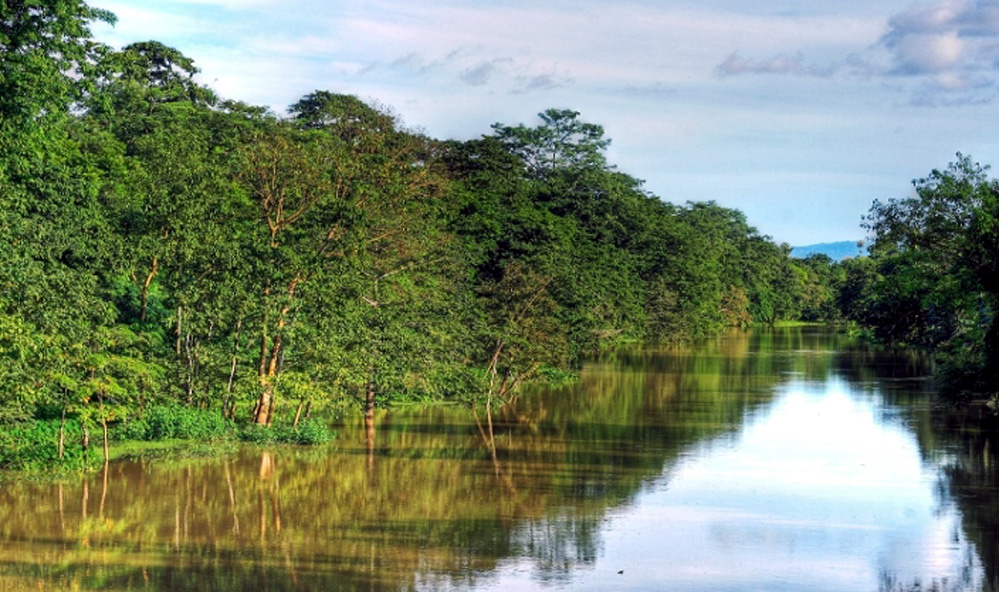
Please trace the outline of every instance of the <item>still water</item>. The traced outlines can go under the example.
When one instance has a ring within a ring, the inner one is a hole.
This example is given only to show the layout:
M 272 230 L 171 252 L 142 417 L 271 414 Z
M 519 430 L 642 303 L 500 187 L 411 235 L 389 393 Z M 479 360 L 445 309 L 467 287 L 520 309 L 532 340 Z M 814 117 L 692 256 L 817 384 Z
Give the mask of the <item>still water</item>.
M 372 431 L 359 423 L 343 426 L 337 444 L 323 449 L 246 448 L 220 459 L 123 461 L 75 482 L 59 484 L 13 483 L 0 489 L 0 590 L 618 590 L 969 590 L 994 590 L 999 559 L 999 471 L 994 460 L 995 431 L 980 431 L 978 419 L 931 407 L 927 369 L 919 358 L 858 349 L 841 336 L 810 328 L 737 333 L 694 346 L 616 353 L 588 363 L 578 384 L 524 395 L 488 419 L 481 409 L 439 408 L 383 412 Z

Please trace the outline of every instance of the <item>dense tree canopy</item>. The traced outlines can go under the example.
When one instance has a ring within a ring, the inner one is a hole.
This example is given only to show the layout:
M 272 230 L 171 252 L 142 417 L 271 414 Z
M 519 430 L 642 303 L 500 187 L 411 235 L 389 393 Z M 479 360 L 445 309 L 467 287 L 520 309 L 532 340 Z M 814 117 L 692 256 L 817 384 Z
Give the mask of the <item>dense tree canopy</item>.
M 217 96 L 196 82 L 194 60 L 156 41 L 135 42 L 116 52 L 90 40 L 87 23 L 114 17 L 74 0 L 0 3 L 0 300 L 0 421 L 21 421 L 49 414 L 79 418 L 85 428 L 141 415 L 148 405 L 166 402 L 211 409 L 229 418 L 265 424 L 334 405 L 377 406 L 421 398 L 474 400 L 487 395 L 510 396 L 526 379 L 571 369 L 585 353 L 630 341 L 672 341 L 714 334 L 726 327 L 796 318 L 831 318 L 830 262 L 795 263 L 787 250 L 751 228 L 741 213 L 710 203 L 671 205 L 644 190 L 641 182 L 607 163 L 604 130 L 568 108 L 543 111 L 536 125 L 495 124 L 490 134 L 465 142 L 436 140 L 402 126 L 389 110 L 334 91 L 315 90 L 290 107 L 288 117 Z M 991 222 L 981 216 L 970 222 L 983 233 Z M 989 255 L 955 250 L 954 258 Z M 995 281 L 983 270 L 976 270 L 980 282 Z
M 4 126 L 15 125 L 46 115 L 59 115 L 74 101 L 80 99 L 90 80 L 94 62 L 102 47 L 90 39 L 89 24 L 95 20 L 114 22 L 115 16 L 107 11 L 90 7 L 80 0 L 3 0 L 0 4 L 0 80 L 0 121 Z
M 933 170 L 928 177 L 914 181 L 915 196 L 875 203 L 866 221 L 874 239 L 870 252 L 877 267 L 868 273 L 856 296 L 855 317 L 885 340 L 926 346 L 943 353 L 944 371 L 951 374 L 947 383 L 957 391 L 994 392 L 999 386 L 999 271 L 999 182 L 988 177 L 988 167 L 975 163 L 970 157 L 958 154 L 957 160 L 943 170 Z

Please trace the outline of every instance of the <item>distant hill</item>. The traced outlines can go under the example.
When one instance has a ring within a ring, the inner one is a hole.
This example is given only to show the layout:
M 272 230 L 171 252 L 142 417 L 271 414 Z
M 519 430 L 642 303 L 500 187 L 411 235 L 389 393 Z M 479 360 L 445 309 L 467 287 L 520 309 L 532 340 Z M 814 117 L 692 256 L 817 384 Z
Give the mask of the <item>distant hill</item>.
M 804 258 L 817 253 L 822 253 L 827 255 L 836 262 L 846 258 L 853 258 L 867 254 L 866 247 L 859 247 L 856 241 L 841 241 L 839 242 L 823 243 L 804 246 L 797 246 L 792 248 L 791 255 L 792 258 Z

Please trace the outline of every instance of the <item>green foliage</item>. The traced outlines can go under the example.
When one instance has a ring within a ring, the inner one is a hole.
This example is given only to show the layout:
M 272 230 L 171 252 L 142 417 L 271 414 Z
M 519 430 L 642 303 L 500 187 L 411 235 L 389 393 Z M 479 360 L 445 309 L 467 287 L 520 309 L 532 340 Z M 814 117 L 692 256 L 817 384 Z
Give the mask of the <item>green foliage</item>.
M 217 100 L 211 91 L 194 83 L 192 78 L 198 71 L 192 60 L 177 50 L 155 41 L 131 43 L 121 50 L 104 56 L 105 84 L 113 82 L 121 86 L 134 85 L 132 89 L 142 89 L 147 95 L 149 102 L 161 104 L 171 102 L 187 101 L 209 105 L 214 104 Z
M 109 11 L 89 7 L 82 0 L 45 0 L 32 2 L 16 1 L 0 3 L 0 117 L 0 128 L 10 124 L 26 123 L 40 116 L 57 114 L 67 109 L 71 102 L 81 97 L 89 78 L 73 75 L 76 72 L 88 73 L 98 47 L 90 40 L 89 23 L 95 20 L 113 23 L 115 18 Z
M 236 431 L 235 423 L 221 416 L 217 411 L 203 410 L 172 404 L 152 406 L 139 421 L 124 424 L 124 432 L 121 436 L 129 436 L 130 432 L 139 435 L 144 426 L 145 431 L 139 436 L 131 439 L 158 440 L 177 439 L 200 440 L 224 439 L 233 437 Z
M 928 177 L 914 181 L 915 197 L 874 203 L 866 223 L 875 238 L 870 250 L 874 269 L 856 269 L 847 275 L 847 296 L 854 318 L 871 328 L 882 340 L 926 346 L 940 353 L 942 375 L 955 393 L 994 392 L 999 388 L 999 314 L 999 226 L 995 223 L 999 212 L 999 182 L 987 178 L 988 168 L 959 153 L 956 161 L 944 170 L 933 170 Z
M 109 431 L 109 438 L 117 442 L 132 441 L 148 441 L 156 439 L 152 435 L 152 429 L 149 422 L 145 418 L 139 417 L 126 417 L 119 423 L 112 426 Z
M 82 469 L 95 459 L 96 455 L 88 456 L 82 445 L 83 433 L 80 421 L 73 419 L 66 420 L 63 436 L 64 440 L 63 457 L 59 458 L 59 441 L 60 419 L 45 419 L 6 425 L 0 432 L 0 469 L 16 470 L 47 469 L 57 466 L 68 468 Z
M 538 115 L 543 124 L 537 127 L 493 125 L 495 136 L 513 153 L 523 160 L 529 173 L 538 178 L 543 179 L 566 173 L 577 174 L 607 167 L 602 152 L 610 145 L 610 140 L 603 137 L 603 128 L 595 124 L 582 122 L 578 118 L 579 112 L 567 109 L 549 109 Z
M 550 385 L 559 386 L 570 384 L 576 382 L 579 378 L 579 372 L 574 370 L 568 370 L 561 368 L 550 366 L 542 366 L 537 372 L 539 379 Z
M 822 254 L 814 254 L 795 262 L 795 270 L 799 277 L 801 318 L 805 321 L 832 321 L 840 318 L 840 311 L 837 305 L 837 297 L 846 278 L 845 266 L 835 264 L 829 256 Z
M 607 163 L 604 130 L 569 109 L 548 109 L 534 125 L 494 125 L 490 135 L 468 142 L 441 142 L 405 128 L 389 110 L 351 96 L 317 89 L 291 106 L 289 120 L 234 100 L 223 101 L 195 81 L 195 60 L 157 41 L 136 42 L 116 51 L 91 41 L 87 23 L 114 17 L 75 0 L 0 4 L 0 293 L 0 422 L 30 422 L 42 408 L 64 411 L 87 427 L 109 426 L 115 439 L 228 438 L 237 420 L 282 426 L 294 409 L 328 411 L 362 403 L 366 410 L 408 401 L 473 400 L 485 393 L 509 395 L 527 379 L 562 377 L 591 351 L 640 340 L 673 341 L 714 334 L 729 325 L 796 318 L 800 305 L 812 316 L 828 313 L 825 267 L 792 265 L 785 249 L 755 232 L 741 213 L 709 203 L 673 206 L 644 191 L 641 182 Z M 244 431 L 246 439 L 314 442 L 328 438 L 317 424 L 306 422 L 296 430 Z
M 327 443 L 331 441 L 335 438 L 336 434 L 327 424 L 316 418 L 309 418 L 304 420 L 295 428 L 292 431 L 295 437 L 295 443 L 303 445 L 318 445 Z
M 259 425 L 253 424 L 245 426 L 239 431 L 239 438 L 246 442 L 257 444 L 276 444 L 319 445 L 331 442 L 335 437 L 335 433 L 323 422 L 315 418 L 310 418 L 303 421 L 296 427 L 284 424 L 270 425 Z
M 721 306 L 723 323 L 729 327 L 748 327 L 752 322 L 752 317 L 749 312 L 749 298 L 744 288 L 735 286 L 731 286 L 722 296 Z

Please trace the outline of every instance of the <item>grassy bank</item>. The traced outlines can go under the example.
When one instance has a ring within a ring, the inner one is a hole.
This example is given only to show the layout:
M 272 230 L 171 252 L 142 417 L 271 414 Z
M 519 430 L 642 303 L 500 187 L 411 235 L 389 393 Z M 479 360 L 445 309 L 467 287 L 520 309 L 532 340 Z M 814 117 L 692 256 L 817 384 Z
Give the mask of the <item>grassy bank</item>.
M 126 418 L 108 425 L 108 460 L 170 453 L 197 456 L 229 450 L 238 443 L 316 445 L 330 442 L 335 435 L 326 422 L 316 418 L 305 419 L 297 425 L 277 424 L 271 426 L 241 425 L 224 418 L 216 411 L 201 410 L 173 405 L 152 406 L 141 415 Z M 33 421 L 14 425 L 0 431 L 0 472 L 20 475 L 43 474 L 57 475 L 92 470 L 104 463 L 103 430 L 100 425 L 73 417 L 62 418 L 40 417 Z

